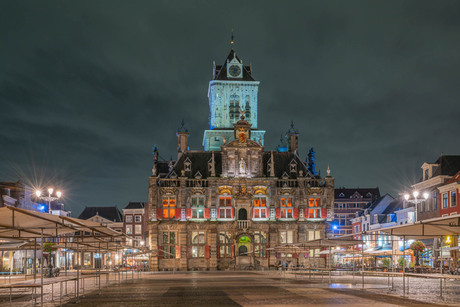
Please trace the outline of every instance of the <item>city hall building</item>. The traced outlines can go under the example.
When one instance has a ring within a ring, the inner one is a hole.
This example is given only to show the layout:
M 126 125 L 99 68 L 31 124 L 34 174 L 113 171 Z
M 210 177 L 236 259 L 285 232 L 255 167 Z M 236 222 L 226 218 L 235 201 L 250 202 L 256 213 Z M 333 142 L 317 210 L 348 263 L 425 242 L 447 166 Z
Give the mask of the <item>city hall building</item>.
M 328 169 L 326 178 L 322 178 L 316 173 L 313 148 L 308 155 L 308 161 L 302 161 L 298 154 L 298 132 L 292 125 L 286 134 L 286 144 L 277 147 L 275 151 L 264 151 L 264 130 L 258 130 L 258 93 L 259 81 L 254 80 L 251 66 L 245 66 L 232 48 L 223 66 L 213 64 L 213 80 L 209 82 L 210 129 L 204 131 L 203 150 L 188 150 L 188 133 L 183 124 L 177 132 L 178 142 L 178 160 L 166 162 L 158 160 L 158 149 L 154 148 L 154 162 L 152 175 L 149 179 L 149 246 L 155 252 L 150 254 L 150 270 L 212 270 L 273 268 L 281 264 L 298 265 L 325 265 L 325 260 L 318 249 L 282 248 L 288 246 L 300 246 L 303 241 L 324 238 L 328 223 L 333 218 L 334 182 Z

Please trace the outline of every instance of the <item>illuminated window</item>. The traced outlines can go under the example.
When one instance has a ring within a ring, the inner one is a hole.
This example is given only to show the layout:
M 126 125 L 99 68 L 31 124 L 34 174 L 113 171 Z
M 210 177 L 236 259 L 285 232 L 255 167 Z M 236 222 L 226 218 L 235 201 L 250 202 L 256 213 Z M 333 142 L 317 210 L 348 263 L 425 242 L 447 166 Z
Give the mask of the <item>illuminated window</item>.
M 308 230 L 307 233 L 307 240 L 316 240 L 321 238 L 321 232 L 318 230 Z
M 455 207 L 457 204 L 457 196 L 455 191 L 452 191 L 451 194 L 451 207 Z
M 308 218 L 320 218 L 321 216 L 321 209 L 320 207 L 321 203 L 319 198 L 310 198 L 309 201 Z
M 220 196 L 219 199 L 219 213 L 218 217 L 221 218 L 232 218 L 232 201 L 231 196 L 230 196 L 224 195 L 226 196 Z
M 204 195 L 193 195 L 191 198 L 192 218 L 199 219 L 203 219 L 204 217 L 204 207 L 205 199 Z
M 175 216 L 175 197 L 171 197 L 167 196 L 169 197 L 163 197 L 163 218 L 174 218 Z
M 281 214 L 281 218 L 293 218 L 292 198 L 293 197 L 282 197 L 280 200 Z
M 192 243 L 191 241 L 192 249 L 192 257 L 195 258 L 204 258 L 205 256 L 205 235 L 204 231 L 193 231 L 192 234 Z
M 135 234 L 142 234 L 142 225 L 135 225 Z
M 230 232 L 220 232 L 219 235 L 219 255 L 217 255 L 221 258 L 228 258 L 232 256 L 231 251 L 232 246 L 232 242 Z
M 267 236 L 266 232 L 260 231 L 255 231 L 254 234 L 254 253 L 255 257 L 258 257 L 265 258 L 266 256 Z
M 280 234 L 280 243 L 283 244 L 289 243 L 293 243 L 293 231 L 281 231 Z
M 176 241 L 177 243 L 176 237 L 176 233 L 174 232 L 162 232 L 162 236 L 161 240 L 162 244 L 163 256 L 164 259 L 172 259 L 176 258 Z
M 253 212 L 253 218 L 267 218 L 267 214 L 266 197 L 264 196 L 255 196 L 254 198 L 253 205 L 254 203 Z
M 133 231 L 132 226 L 132 225 L 126 225 L 126 234 L 132 234 L 132 229 Z

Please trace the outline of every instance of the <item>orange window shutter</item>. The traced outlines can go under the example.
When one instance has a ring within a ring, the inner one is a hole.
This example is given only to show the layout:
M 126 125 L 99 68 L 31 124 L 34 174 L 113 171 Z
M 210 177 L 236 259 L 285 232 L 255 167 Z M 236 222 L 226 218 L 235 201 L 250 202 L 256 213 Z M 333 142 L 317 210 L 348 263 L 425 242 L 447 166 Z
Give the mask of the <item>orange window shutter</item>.
M 255 198 L 257 199 L 254 199 L 254 206 L 257 207 L 259 206 L 259 199 Z
M 177 259 L 180 259 L 181 257 L 181 250 L 180 245 L 176 245 L 178 246 L 175 246 L 175 254 L 177 255 L 175 255 Z
M 262 199 L 261 200 L 261 206 L 265 207 L 266 205 L 266 199 L 264 198 Z

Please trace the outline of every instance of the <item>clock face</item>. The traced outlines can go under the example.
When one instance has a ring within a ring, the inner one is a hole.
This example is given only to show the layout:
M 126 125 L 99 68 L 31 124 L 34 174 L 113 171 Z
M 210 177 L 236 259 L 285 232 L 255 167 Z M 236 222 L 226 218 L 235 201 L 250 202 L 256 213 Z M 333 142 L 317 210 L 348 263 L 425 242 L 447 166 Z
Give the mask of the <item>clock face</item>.
M 237 65 L 231 65 L 229 68 L 229 72 L 232 77 L 236 77 L 240 76 L 241 72 L 241 68 Z

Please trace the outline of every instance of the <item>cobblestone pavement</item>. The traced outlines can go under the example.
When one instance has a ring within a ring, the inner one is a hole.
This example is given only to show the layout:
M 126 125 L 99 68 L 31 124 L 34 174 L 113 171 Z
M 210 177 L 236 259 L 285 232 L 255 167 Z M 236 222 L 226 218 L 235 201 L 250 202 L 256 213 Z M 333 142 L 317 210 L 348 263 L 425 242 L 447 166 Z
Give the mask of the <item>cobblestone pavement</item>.
M 361 287 L 344 284 L 335 284 L 331 287 L 327 284 L 294 277 L 281 275 L 275 272 L 270 273 L 248 272 L 188 272 L 184 273 L 153 273 L 145 275 L 139 280 L 129 281 L 103 289 L 101 295 L 94 293 L 87 295 L 80 300 L 79 306 L 293 306 L 316 305 L 367 306 L 423 306 L 434 305 L 385 294 L 388 290 L 386 283 L 382 284 L 382 280 L 373 286 L 380 288 L 381 294 L 376 295 L 375 289 L 367 289 L 362 292 Z M 67 306 L 75 305 L 71 301 Z

